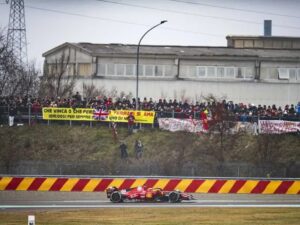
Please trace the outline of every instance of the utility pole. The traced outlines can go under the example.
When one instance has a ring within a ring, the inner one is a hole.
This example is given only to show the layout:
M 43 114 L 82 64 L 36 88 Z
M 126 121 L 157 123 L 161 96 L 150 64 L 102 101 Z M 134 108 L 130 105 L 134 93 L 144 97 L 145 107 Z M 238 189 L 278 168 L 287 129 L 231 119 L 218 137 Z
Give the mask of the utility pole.
M 13 52 L 19 64 L 27 66 L 28 64 L 27 48 L 26 31 L 25 17 L 24 0 L 10 0 L 10 9 L 9 22 L 7 36 L 7 42 L 8 46 Z M 8 0 L 5 2 L 9 3 L 9 1 Z

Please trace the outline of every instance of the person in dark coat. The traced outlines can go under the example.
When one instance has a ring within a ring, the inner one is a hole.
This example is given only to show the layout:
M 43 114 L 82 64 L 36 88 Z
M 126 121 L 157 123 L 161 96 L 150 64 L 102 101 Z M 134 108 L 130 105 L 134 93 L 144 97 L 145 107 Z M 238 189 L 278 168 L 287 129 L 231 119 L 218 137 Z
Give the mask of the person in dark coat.
M 125 142 L 122 142 L 120 146 L 119 145 L 121 155 L 121 159 L 124 159 L 128 157 L 127 148 L 127 144 L 126 146 Z

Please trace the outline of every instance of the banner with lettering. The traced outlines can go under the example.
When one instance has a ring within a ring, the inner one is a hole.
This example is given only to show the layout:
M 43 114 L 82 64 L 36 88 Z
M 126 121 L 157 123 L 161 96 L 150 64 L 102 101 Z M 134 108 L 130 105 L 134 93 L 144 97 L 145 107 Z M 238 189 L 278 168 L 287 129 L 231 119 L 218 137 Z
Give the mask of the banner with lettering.
M 299 132 L 300 132 L 300 122 L 292 121 L 273 120 L 259 120 L 259 131 L 260 133 L 275 134 L 287 133 L 294 132 L 292 133 Z
M 117 122 L 128 122 L 128 117 L 131 112 L 135 118 L 135 123 L 153 124 L 155 115 L 155 111 L 146 111 L 124 110 L 107 110 L 88 108 L 62 108 L 48 107 L 44 107 L 42 111 L 44 120 L 51 120 L 86 121 L 94 121 Z
M 173 132 L 178 131 L 184 131 L 196 133 L 201 132 L 206 132 L 208 131 L 203 128 L 202 120 L 189 119 L 185 119 L 167 118 L 159 118 L 158 120 L 160 128 L 166 130 Z

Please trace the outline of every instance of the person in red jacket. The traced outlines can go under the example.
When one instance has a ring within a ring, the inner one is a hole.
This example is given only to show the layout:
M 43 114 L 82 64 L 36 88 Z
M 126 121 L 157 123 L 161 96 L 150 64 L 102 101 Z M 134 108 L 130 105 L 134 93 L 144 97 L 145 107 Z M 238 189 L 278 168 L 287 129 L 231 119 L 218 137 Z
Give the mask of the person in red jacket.
M 130 112 L 129 116 L 127 117 L 128 123 L 128 127 L 129 133 L 132 133 L 133 131 L 135 120 L 135 116 L 134 118 L 133 112 Z
M 207 110 L 202 110 L 200 114 L 200 118 L 202 122 L 203 131 L 208 131 L 208 123 L 207 114 Z

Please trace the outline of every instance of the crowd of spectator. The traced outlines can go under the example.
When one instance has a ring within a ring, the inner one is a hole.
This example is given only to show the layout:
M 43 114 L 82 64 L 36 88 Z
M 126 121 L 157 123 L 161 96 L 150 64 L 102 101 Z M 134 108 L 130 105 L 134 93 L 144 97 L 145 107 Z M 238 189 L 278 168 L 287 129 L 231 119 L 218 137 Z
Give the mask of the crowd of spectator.
M 142 100 L 138 98 L 138 109 L 147 111 L 152 110 L 156 111 L 157 117 L 174 117 L 185 118 L 194 117 L 204 110 L 205 110 L 210 114 L 217 110 L 218 108 L 222 110 L 230 116 L 237 117 L 241 120 L 252 117 L 284 118 L 285 117 L 293 118 L 299 120 L 300 118 L 300 102 L 295 104 L 287 105 L 283 107 L 274 105 L 259 105 L 239 103 L 235 103 L 231 101 L 226 101 L 218 102 L 214 101 L 189 103 L 188 101 L 184 101 L 160 99 L 156 102 L 151 98 L 143 98 Z M 42 107 L 61 107 L 84 108 L 94 108 L 106 110 L 121 110 L 136 109 L 136 98 L 129 99 L 125 97 L 113 99 L 108 97 L 96 97 L 89 99 L 82 98 L 82 97 L 78 92 L 70 98 L 52 98 L 48 97 L 44 98 L 36 98 L 28 96 L 20 97 L 21 96 L 9 97 L 0 97 L 0 116 L 5 110 L 7 113 L 7 108 L 13 109 L 17 112 L 24 112 L 28 111 L 28 107 L 31 107 L 32 114 L 36 114 L 41 113 Z

